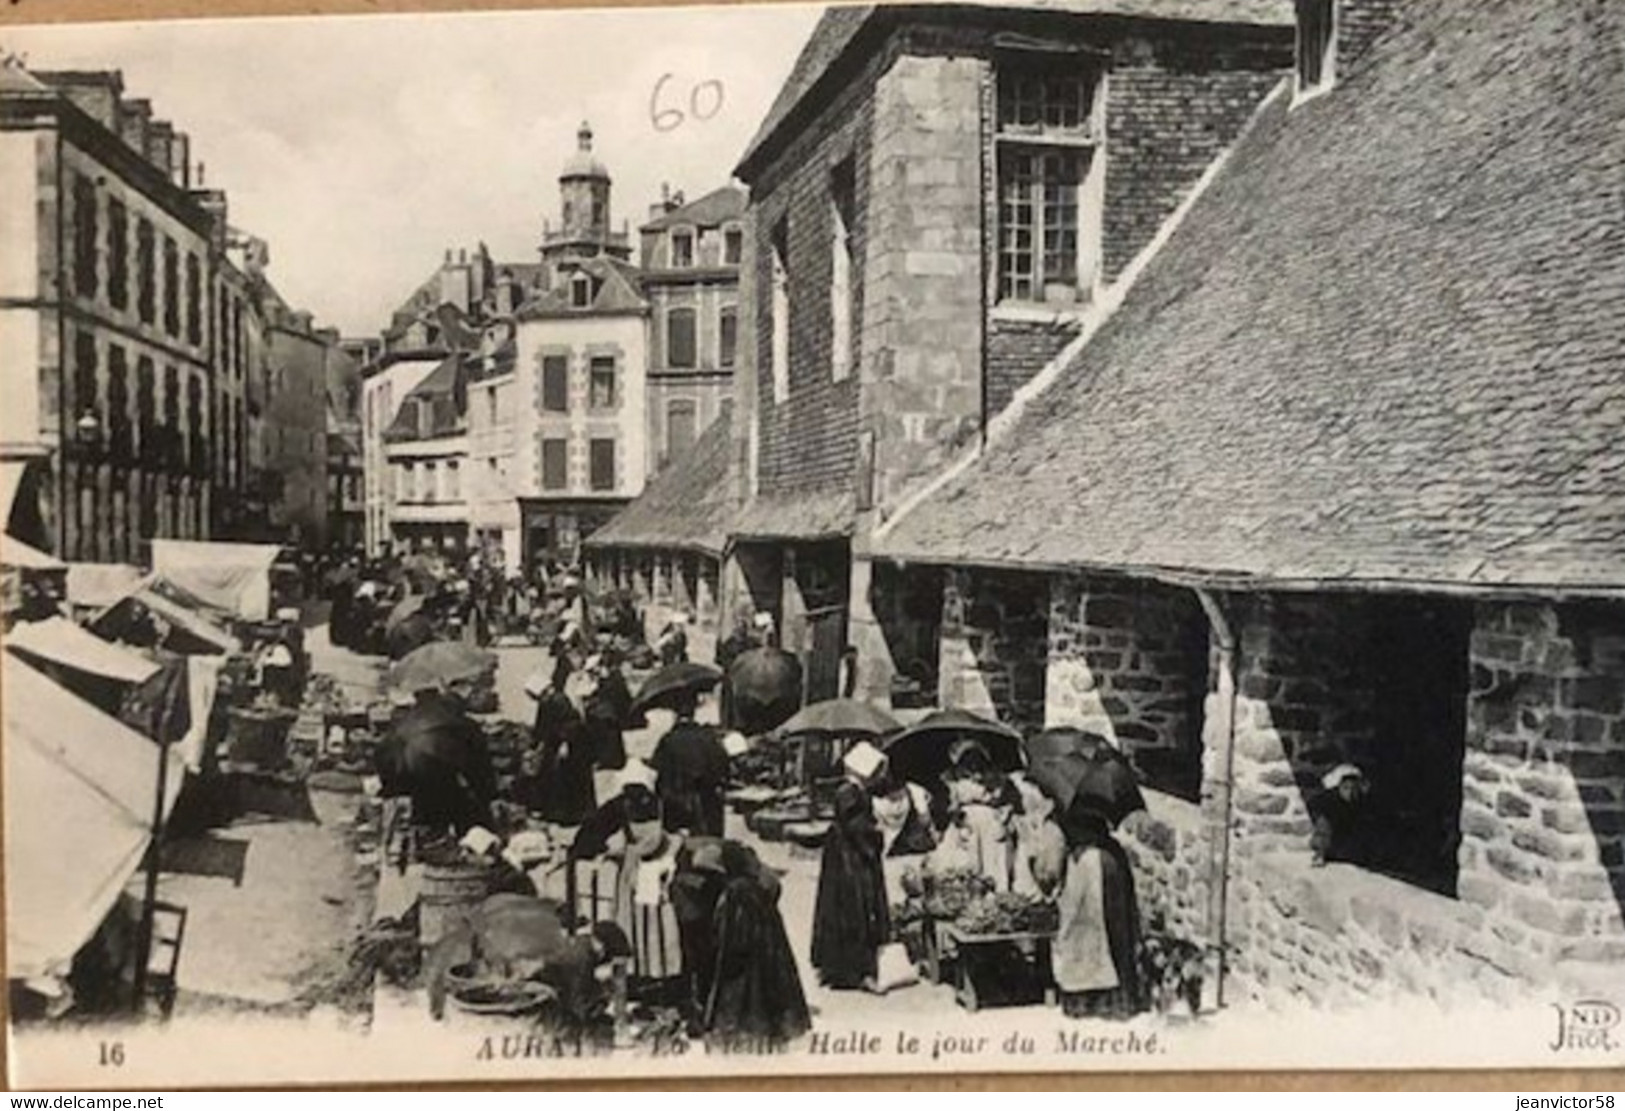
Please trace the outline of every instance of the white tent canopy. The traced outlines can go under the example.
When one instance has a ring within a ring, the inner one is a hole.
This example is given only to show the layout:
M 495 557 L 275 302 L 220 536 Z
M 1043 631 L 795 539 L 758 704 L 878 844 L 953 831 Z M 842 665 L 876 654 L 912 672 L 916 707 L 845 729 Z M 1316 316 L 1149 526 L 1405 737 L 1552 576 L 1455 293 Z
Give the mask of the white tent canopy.
M 6 567 L 32 571 L 63 571 L 67 569 L 67 564 L 7 534 L 0 538 L 0 564 Z
M 206 602 L 248 620 L 267 620 L 271 615 L 271 570 L 283 550 L 275 545 L 222 543 L 198 541 L 154 540 L 152 544 L 152 567 L 154 572 Z
M 18 979 L 66 975 L 75 954 L 93 935 L 140 864 L 150 836 L 160 750 L 157 744 L 84 702 L 8 653 L 3 658 L 5 795 L 7 977 Z M 178 795 L 184 773 L 180 755 L 172 748 L 166 795 L 166 814 Z
M 144 578 L 139 568 L 126 564 L 73 562 L 68 565 L 66 585 L 68 602 L 75 607 L 93 610 L 100 610 L 112 606 L 139 586 Z
M 53 617 L 42 621 L 17 623 L 7 634 L 5 644 L 6 650 L 44 659 L 65 666 L 127 683 L 142 683 L 160 670 L 159 665 L 131 650 L 108 642 L 63 617 Z

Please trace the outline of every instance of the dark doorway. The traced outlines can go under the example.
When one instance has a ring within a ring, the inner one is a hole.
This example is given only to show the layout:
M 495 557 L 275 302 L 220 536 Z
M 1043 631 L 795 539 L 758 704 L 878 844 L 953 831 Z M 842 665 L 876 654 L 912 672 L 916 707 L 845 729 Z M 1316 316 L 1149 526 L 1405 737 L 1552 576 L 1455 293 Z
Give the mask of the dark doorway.
M 1394 835 L 1380 869 L 1441 894 L 1456 895 L 1470 660 L 1471 607 L 1463 602 L 1413 598 L 1374 599 L 1368 653 L 1374 670 L 1371 748 L 1363 763 L 1375 801 L 1392 823 Z

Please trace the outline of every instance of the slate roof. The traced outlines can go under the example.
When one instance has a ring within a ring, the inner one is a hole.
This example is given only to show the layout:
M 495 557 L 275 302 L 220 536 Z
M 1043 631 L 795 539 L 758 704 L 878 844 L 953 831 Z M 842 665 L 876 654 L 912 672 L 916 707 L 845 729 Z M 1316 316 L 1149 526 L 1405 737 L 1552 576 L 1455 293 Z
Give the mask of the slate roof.
M 643 225 L 641 231 L 656 231 L 677 226 L 692 226 L 703 229 L 719 227 L 723 224 L 743 217 L 747 203 L 747 194 L 735 186 L 724 186 Z
M 729 463 L 732 450 L 731 419 L 725 414 L 705 431 L 689 452 L 650 480 L 642 494 L 583 543 L 594 548 L 649 548 L 697 551 L 719 557 L 725 551 L 733 510 Z
M 516 317 L 521 320 L 549 317 L 564 317 L 594 315 L 619 315 L 643 312 L 648 306 L 639 289 L 639 270 L 629 263 L 614 259 L 601 257 L 583 260 L 578 264 L 580 269 L 592 275 L 598 287 L 597 294 L 591 305 L 585 308 L 575 307 L 572 301 L 571 279 L 568 275 L 561 277 L 555 288 L 537 293 L 517 310 Z
M 846 5 L 829 7 L 815 27 L 758 130 L 739 160 L 736 176 L 748 180 L 761 154 L 800 106 L 835 69 L 838 61 L 869 31 L 883 28 L 888 23 L 931 12 L 944 16 L 973 9 L 1019 12 L 1024 9 L 1066 14 L 1151 18 L 1190 22 L 1278 26 L 1294 25 L 1292 0 L 1022 0 L 1018 3 L 917 5 Z
M 1335 89 L 1288 112 L 1284 96 L 1274 100 L 1110 321 L 984 456 L 876 537 L 882 554 L 925 562 L 1103 568 L 1267 586 L 1342 584 L 1523 588 L 1542 594 L 1625 591 L 1625 158 L 1625 6 L 1564 0 L 1484 0 L 1473 5 L 1409 3 L 1401 26 Z
M 447 357 L 404 398 L 392 423 L 383 436 L 388 443 L 433 439 L 455 434 L 460 430 L 465 407 L 463 356 L 455 353 Z M 419 422 L 418 407 L 425 404 L 432 406 L 432 417 L 429 430 L 425 435 Z
M 731 530 L 732 537 L 744 540 L 818 540 L 850 535 L 854 530 L 856 512 L 855 497 L 850 490 L 828 490 L 780 496 L 760 496 L 752 500 L 738 515 Z

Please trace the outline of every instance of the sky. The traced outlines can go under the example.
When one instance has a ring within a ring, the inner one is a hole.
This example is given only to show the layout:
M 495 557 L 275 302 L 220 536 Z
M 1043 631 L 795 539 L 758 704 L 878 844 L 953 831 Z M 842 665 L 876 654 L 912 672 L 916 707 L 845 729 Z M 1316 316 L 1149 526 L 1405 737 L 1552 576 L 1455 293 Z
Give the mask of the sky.
M 750 7 L 232 19 L 0 29 L 0 49 L 20 54 L 36 69 L 119 69 L 128 96 L 152 99 L 155 113 L 191 137 L 192 161 L 204 163 L 207 186 L 228 191 L 231 225 L 270 243 L 269 275 L 287 300 L 348 335 L 374 335 L 451 249 L 487 244 L 497 261 L 536 261 L 543 220 L 559 223 L 557 174 L 575 149 L 579 124 L 591 121 L 596 152 L 613 176 L 612 221 L 638 227 L 666 181 L 691 200 L 727 182 L 822 9 L 814 6 Z

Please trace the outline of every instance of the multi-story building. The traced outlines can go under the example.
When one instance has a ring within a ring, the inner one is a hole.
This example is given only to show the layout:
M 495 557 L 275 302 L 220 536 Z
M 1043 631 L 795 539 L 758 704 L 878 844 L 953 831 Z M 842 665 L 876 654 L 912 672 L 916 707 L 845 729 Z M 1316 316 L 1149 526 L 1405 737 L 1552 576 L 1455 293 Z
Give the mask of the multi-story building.
M 334 334 L 317 330 L 310 313 L 289 310 L 267 281 L 263 288 L 269 381 L 265 449 L 265 470 L 280 476 L 278 495 L 271 507 L 270 523 L 281 542 L 314 550 L 327 546 L 328 478 L 327 470 L 328 360 L 338 338 Z
M 69 560 L 139 560 L 143 541 L 156 536 L 195 538 L 209 536 L 214 471 L 210 419 L 215 364 L 211 269 L 215 223 L 193 190 L 188 139 L 163 120 L 152 120 L 150 104 L 125 99 L 121 75 L 110 72 L 31 72 L 8 60 L 0 77 L 0 174 L 6 250 L 0 299 L 0 350 L 8 367 L 5 442 L 26 505 L 12 507 L 37 528 L 34 538 Z
M 1141 907 L 1223 959 L 1229 997 L 1313 1006 L 1410 1005 L 1431 997 L 1507 1009 L 1583 992 L 1618 992 L 1625 959 L 1625 624 L 1620 445 L 1625 444 L 1625 271 L 1618 184 L 1625 161 L 1625 99 L 1619 97 L 1621 9 L 1551 0 L 1472 6 L 1368 0 L 1299 0 L 1296 63 L 1125 290 L 1115 311 L 991 430 L 984 450 L 876 530 L 871 556 L 938 588 L 939 697 L 1022 726 L 1079 725 L 1111 740 L 1145 779 L 1148 813 L 1126 831 Z M 1310 808 L 1329 770 L 1358 765 L 1388 834 L 1381 847 L 1315 866 Z M 1373 304 L 1360 290 L 1404 291 Z
M 649 304 L 648 441 L 656 471 L 679 459 L 692 448 L 701 434 L 732 405 L 733 375 L 739 352 L 739 272 L 744 240 L 745 193 L 729 185 L 685 205 L 680 194 L 666 197 L 651 209 L 651 220 L 641 228 L 641 287 Z
M 1210 167 L 1237 138 L 1292 59 L 1291 6 L 1240 1 L 1212 8 L 1150 0 L 1047 6 L 834 7 L 823 17 L 735 172 L 751 188 L 741 290 L 752 374 L 737 376 L 736 434 L 745 496 L 723 593 L 737 609 L 775 613 L 785 645 L 806 657 L 809 698 L 834 696 L 848 648 L 857 650 L 858 692 L 885 697 L 899 672 L 935 671 L 931 643 L 908 632 L 917 605 L 895 567 L 867 559 L 871 532 L 975 445 L 1009 400 L 1109 312 L 1115 290 Z
M 364 543 L 364 513 L 362 435 L 362 384 L 360 356 L 367 355 L 369 344 L 340 339 L 336 332 L 328 331 L 322 334 L 328 342 L 326 351 L 327 529 L 326 543 L 329 548 L 348 552 L 359 551 Z
M 449 355 L 405 396 L 384 438 L 390 478 L 394 488 L 389 522 L 391 547 L 398 551 L 440 551 L 460 553 L 468 549 L 469 515 L 463 472 L 469 456 L 466 380 L 462 354 Z
M 521 558 L 528 565 L 542 559 L 574 560 L 581 541 L 640 493 L 650 467 L 647 433 L 646 352 L 647 304 L 638 291 L 636 271 L 625 262 L 590 257 L 567 268 L 559 286 L 527 303 L 516 315 L 515 346 L 513 490 L 519 501 L 522 531 Z

